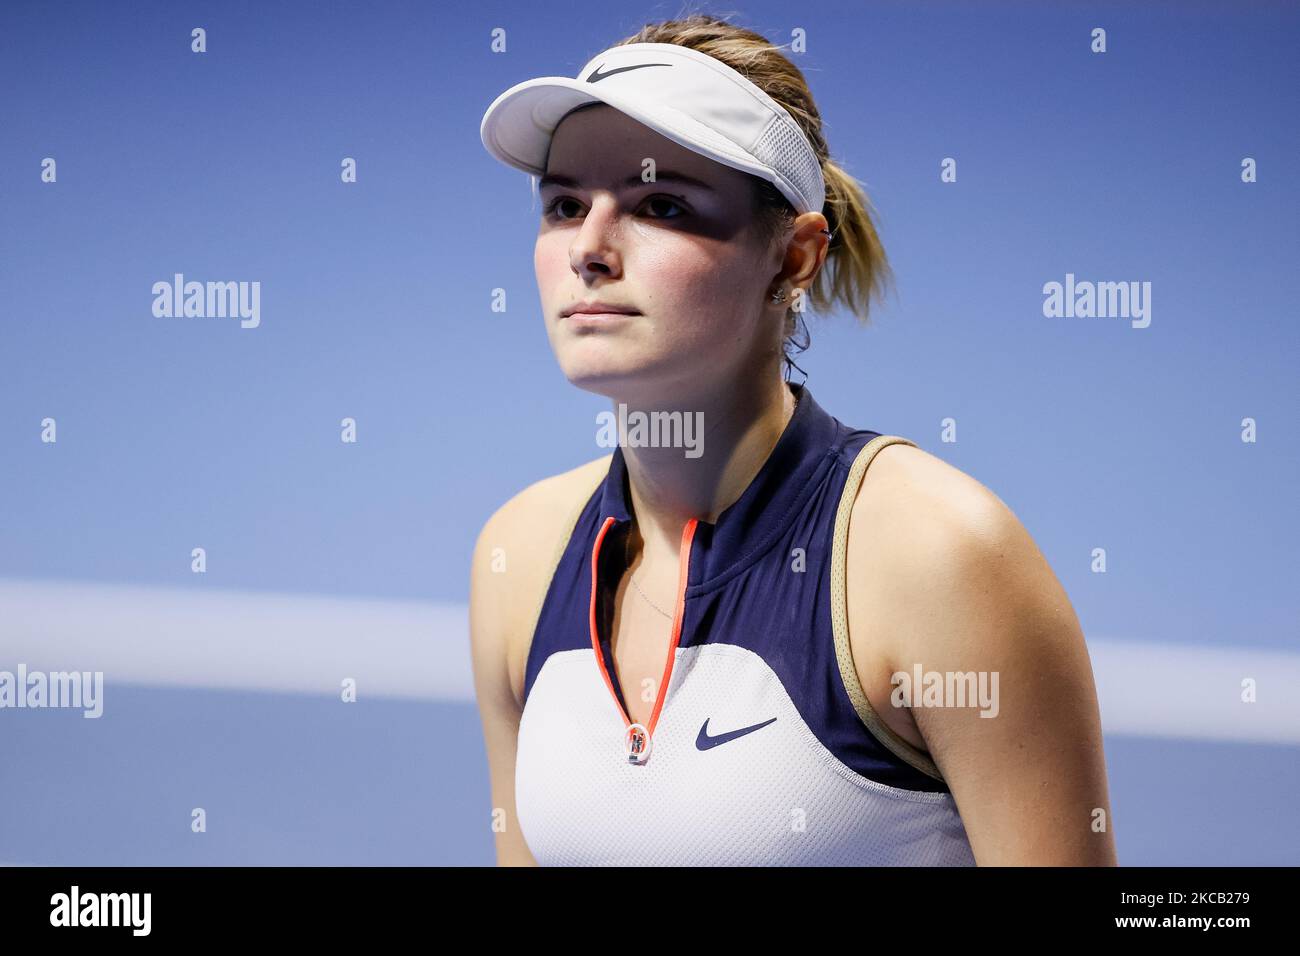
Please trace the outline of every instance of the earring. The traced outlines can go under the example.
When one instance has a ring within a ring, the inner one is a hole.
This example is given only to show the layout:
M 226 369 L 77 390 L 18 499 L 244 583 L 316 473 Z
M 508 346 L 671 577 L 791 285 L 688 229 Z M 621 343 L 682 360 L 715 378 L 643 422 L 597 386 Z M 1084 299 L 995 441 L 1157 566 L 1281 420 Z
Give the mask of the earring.
M 784 287 L 780 287 L 777 291 L 772 294 L 771 298 L 773 302 L 781 303 L 786 300 L 786 293 Z

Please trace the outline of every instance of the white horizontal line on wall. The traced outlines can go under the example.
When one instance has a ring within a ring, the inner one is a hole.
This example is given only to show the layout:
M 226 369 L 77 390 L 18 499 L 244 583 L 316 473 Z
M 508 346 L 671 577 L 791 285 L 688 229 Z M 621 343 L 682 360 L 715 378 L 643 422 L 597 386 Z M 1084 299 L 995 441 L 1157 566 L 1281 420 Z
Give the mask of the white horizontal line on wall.
M 44 580 L 0 579 L 0 670 L 14 671 L 21 662 L 30 671 L 103 671 L 105 683 L 337 695 L 345 678 L 355 679 L 359 697 L 470 701 L 473 695 L 466 606 L 462 604 L 196 588 L 163 588 Z M 1300 743 L 1300 654 L 1225 646 L 1203 647 L 1092 638 L 1088 641 L 1106 734 L 1291 744 Z M 1256 703 L 1242 702 L 1242 680 L 1255 680 Z
M 0 578 L 0 669 L 12 670 L 21 662 L 30 670 L 103 671 L 105 685 L 123 684 L 339 695 L 345 678 L 356 680 L 358 701 L 367 697 L 470 700 L 473 696 L 465 605 L 214 589 L 146 587 Z

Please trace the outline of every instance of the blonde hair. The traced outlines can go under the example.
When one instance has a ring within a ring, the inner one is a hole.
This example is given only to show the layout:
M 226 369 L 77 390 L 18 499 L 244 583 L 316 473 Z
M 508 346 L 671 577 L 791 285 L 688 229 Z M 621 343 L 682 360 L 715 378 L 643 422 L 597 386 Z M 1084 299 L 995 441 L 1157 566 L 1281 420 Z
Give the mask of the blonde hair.
M 700 13 L 647 25 L 614 45 L 634 43 L 670 43 L 687 47 L 714 57 L 739 72 L 787 110 L 803 130 L 818 157 L 826 187 L 825 215 L 831 234 L 826 260 L 807 292 L 808 302 L 815 311 L 828 312 L 838 300 L 863 324 L 868 324 L 872 300 L 882 296 L 886 285 L 892 285 L 893 276 L 873 219 L 873 207 L 862 186 L 843 168 L 830 159 L 818 109 L 802 72 L 772 43 L 759 34 L 712 15 Z M 753 176 L 759 234 L 769 242 L 791 224 L 797 213 L 783 195 L 770 183 Z M 792 309 L 786 313 L 785 362 L 792 366 L 791 351 L 804 351 L 809 343 L 806 327 L 798 335 L 799 315 Z

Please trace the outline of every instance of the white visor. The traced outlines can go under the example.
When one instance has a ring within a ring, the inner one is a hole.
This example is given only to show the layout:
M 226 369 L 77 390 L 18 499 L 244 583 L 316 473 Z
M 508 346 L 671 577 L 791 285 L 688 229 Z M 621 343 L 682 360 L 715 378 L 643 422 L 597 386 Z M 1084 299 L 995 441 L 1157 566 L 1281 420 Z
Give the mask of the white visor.
M 711 56 L 675 44 L 638 43 L 612 47 L 590 60 L 576 77 L 542 77 L 519 83 L 498 96 L 484 113 L 480 134 L 487 151 L 504 163 L 537 176 L 544 175 L 551 138 L 562 117 L 585 103 L 603 102 L 691 151 L 773 183 L 798 213 L 824 211 L 825 185 L 817 157 L 807 138 L 789 113 L 744 76 Z

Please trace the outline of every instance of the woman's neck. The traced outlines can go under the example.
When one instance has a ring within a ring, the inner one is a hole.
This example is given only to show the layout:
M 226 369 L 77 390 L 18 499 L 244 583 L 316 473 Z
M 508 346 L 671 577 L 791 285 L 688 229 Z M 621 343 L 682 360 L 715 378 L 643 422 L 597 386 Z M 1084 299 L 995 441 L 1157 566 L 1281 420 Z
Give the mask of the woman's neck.
M 683 447 L 650 447 L 625 444 L 623 449 L 635 526 L 629 544 L 629 552 L 670 555 L 675 563 L 683 526 L 692 518 L 712 522 L 743 494 L 775 447 L 794 411 L 795 398 L 789 386 L 777 378 L 773 385 L 708 393 L 670 407 L 627 406 L 627 412 L 678 411 L 684 416 L 702 412 L 702 454 L 690 458 Z

